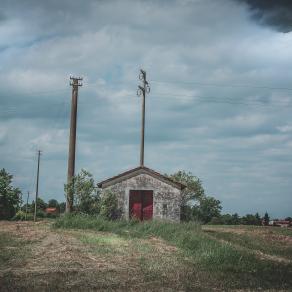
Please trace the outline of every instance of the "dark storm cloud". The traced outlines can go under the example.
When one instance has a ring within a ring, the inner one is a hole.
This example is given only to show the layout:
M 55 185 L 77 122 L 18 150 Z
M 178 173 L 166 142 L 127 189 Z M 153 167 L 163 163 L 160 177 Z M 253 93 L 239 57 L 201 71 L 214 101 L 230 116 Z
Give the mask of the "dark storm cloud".
M 261 24 L 270 26 L 277 30 L 277 31 L 286 33 L 292 31 L 292 0 L 237 0 L 235 1 L 243 2 L 247 3 L 252 14 L 252 18 Z
M 6 18 L 3 12 L 0 10 L 0 22 L 3 22 L 5 19 Z

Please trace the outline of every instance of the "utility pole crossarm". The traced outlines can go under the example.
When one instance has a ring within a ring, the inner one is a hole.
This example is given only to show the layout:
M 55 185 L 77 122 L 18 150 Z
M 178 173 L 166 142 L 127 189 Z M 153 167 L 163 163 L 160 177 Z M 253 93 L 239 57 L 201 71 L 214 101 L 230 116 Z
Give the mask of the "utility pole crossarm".
M 139 77 L 140 81 L 141 79 L 142 85 L 138 85 L 137 95 L 140 96 L 142 95 L 142 112 L 141 131 L 141 137 L 140 156 L 140 166 L 144 166 L 144 151 L 145 131 L 145 100 L 146 94 L 149 94 L 150 92 L 150 88 L 149 84 L 146 79 L 146 71 L 145 71 L 141 69 L 140 72 Z

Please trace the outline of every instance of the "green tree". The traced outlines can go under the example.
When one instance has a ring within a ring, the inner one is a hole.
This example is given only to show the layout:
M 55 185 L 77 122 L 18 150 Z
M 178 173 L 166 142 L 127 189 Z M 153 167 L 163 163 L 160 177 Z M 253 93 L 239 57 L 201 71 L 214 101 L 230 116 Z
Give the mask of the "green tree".
M 235 214 L 232 214 L 232 225 L 236 225 L 240 224 L 240 218 L 238 214 L 237 213 L 233 213 Z
M 58 209 L 59 208 L 59 204 L 57 200 L 55 199 L 50 199 L 48 202 L 47 206 L 51 208 L 57 208 Z
M 100 216 L 110 220 L 118 219 L 120 216 L 120 211 L 118 208 L 118 202 L 117 197 L 113 192 L 109 191 L 105 191 L 101 194 L 100 209 Z
M 197 201 L 204 197 L 205 192 L 202 186 L 202 181 L 201 183 L 200 179 L 195 176 L 190 172 L 180 171 L 168 176 L 171 179 L 177 182 L 184 184 L 186 187 L 182 192 L 182 196 L 181 203 L 182 206 L 186 206 L 190 201 Z
M 37 210 L 39 210 L 43 211 L 47 208 L 47 204 L 46 203 L 42 198 L 38 197 L 37 200 Z M 31 210 L 30 210 L 33 214 L 35 206 L 35 202 L 33 199 L 31 206 Z
M 255 215 L 251 214 L 248 214 L 242 217 L 241 219 L 241 223 L 245 225 L 260 225 L 261 220 L 257 212 Z
M 222 208 L 221 206 L 221 202 L 210 196 L 206 196 L 201 180 L 190 172 L 183 171 L 179 171 L 175 173 L 168 176 L 171 180 L 184 184 L 186 187 L 182 190 L 181 205 L 181 220 L 184 221 L 196 220 L 200 220 L 205 223 L 210 222 L 213 217 L 219 217 Z
M 180 218 L 182 221 L 186 221 L 186 222 L 190 221 L 195 220 L 193 212 L 193 207 L 190 205 L 185 205 L 181 206 L 181 214 Z
M 256 220 L 255 225 L 256 225 L 260 226 L 262 223 L 261 217 L 260 216 L 258 212 L 255 214 L 255 218 Z
M 235 213 L 231 215 L 229 214 L 225 214 L 221 215 L 218 217 L 213 217 L 209 223 L 212 224 L 232 225 L 236 225 L 240 224 L 240 218 L 238 214 L 236 213 Z
M 264 218 L 264 225 L 267 226 L 269 225 L 270 218 L 267 211 L 266 213 L 265 211 Z
M 210 196 L 207 196 L 200 198 L 200 202 L 199 205 L 193 207 L 194 209 L 194 217 L 195 217 L 204 223 L 208 223 L 209 222 L 215 217 L 220 217 L 220 213 L 222 208 L 221 203 L 220 201 Z
M 64 213 L 66 208 L 66 203 L 65 202 L 61 202 L 59 205 L 59 209 L 60 213 Z
M 232 215 L 228 214 L 224 214 L 220 216 L 221 218 L 221 220 L 222 224 L 227 225 L 232 225 L 233 223 L 233 219 Z
M 99 201 L 99 192 L 95 184 L 92 174 L 86 170 L 82 169 L 80 173 L 75 176 L 70 183 L 65 185 L 65 193 L 72 191 L 74 195 L 74 210 L 77 211 L 92 214 L 98 213 Z
M 14 188 L 12 185 L 13 175 L 9 174 L 4 168 L 0 170 L 0 219 L 8 219 L 12 218 L 15 214 L 21 203 L 21 192 L 18 188 Z
M 224 220 L 221 216 L 219 217 L 213 217 L 209 223 L 209 224 L 214 225 L 221 225 L 225 224 L 223 220 Z
M 38 197 L 37 200 L 37 205 L 36 216 L 39 218 L 44 218 L 46 216 L 45 209 L 46 209 L 48 205 L 47 204 L 42 198 Z M 29 212 L 33 214 L 34 214 L 35 210 L 35 201 L 33 200 L 30 206 L 30 208 Z

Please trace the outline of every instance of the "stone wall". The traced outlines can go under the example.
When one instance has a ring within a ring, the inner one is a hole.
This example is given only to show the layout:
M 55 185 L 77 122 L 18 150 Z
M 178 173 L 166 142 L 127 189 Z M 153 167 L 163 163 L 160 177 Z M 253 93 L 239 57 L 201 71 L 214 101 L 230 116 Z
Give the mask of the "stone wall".
M 153 219 L 165 219 L 173 221 L 180 221 L 180 209 L 181 191 L 174 187 L 147 174 L 140 174 L 136 176 L 117 183 L 104 189 L 105 190 L 110 190 L 116 194 L 118 198 L 119 207 L 122 211 L 123 217 L 127 219 L 129 218 L 129 196 L 130 190 L 153 190 Z

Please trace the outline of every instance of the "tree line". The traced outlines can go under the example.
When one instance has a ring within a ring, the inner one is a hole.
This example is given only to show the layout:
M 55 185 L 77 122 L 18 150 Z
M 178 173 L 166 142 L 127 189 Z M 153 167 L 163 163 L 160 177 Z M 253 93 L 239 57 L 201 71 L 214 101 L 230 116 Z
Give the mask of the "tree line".
M 206 194 L 200 179 L 189 172 L 183 171 L 179 171 L 167 176 L 174 181 L 182 183 L 186 186 L 182 191 L 181 204 L 181 221 L 199 221 L 204 224 L 220 224 L 235 225 L 239 224 L 250 225 L 268 225 L 270 219 L 267 211 L 262 218 L 258 213 L 254 214 L 250 214 L 240 217 L 237 213 L 231 214 L 221 214 L 222 208 L 221 202 L 212 196 Z M 117 196 L 109 191 L 103 193 L 97 186 L 92 174 L 83 169 L 72 179 L 70 183 L 64 185 L 65 196 L 69 191 L 74 193 L 73 201 L 74 212 L 92 215 L 99 215 L 109 219 L 116 219 L 120 217 L 121 212 L 118 208 Z M 34 210 L 34 201 L 27 205 L 22 202 L 20 189 L 12 186 L 13 176 L 4 169 L 0 171 L 0 219 L 10 219 L 16 216 L 17 212 L 21 211 L 20 215 L 21 219 L 26 209 L 31 217 Z M 37 217 L 43 217 L 47 216 L 45 212 L 47 207 L 56 208 L 58 214 L 65 212 L 65 203 L 52 199 L 46 203 L 43 199 L 38 198 L 37 203 Z M 49 213 L 50 218 L 55 216 Z
M 101 191 L 97 187 L 91 174 L 85 170 L 81 170 L 81 172 L 74 177 L 72 181 L 64 186 L 65 194 L 71 188 L 74 192 L 74 212 L 94 215 L 98 214 L 108 219 L 116 219 L 119 217 L 118 204 L 116 197 L 111 193 L 109 192 L 101 196 Z M 23 204 L 22 195 L 20 189 L 13 186 L 13 175 L 9 174 L 5 169 L 0 169 L 0 220 L 9 220 L 13 219 L 18 220 L 32 220 L 35 207 L 35 200 L 27 204 Z M 40 197 L 38 197 L 36 207 L 37 205 L 37 217 L 40 218 L 48 217 L 52 218 L 57 216 L 61 213 L 65 213 L 66 202 L 59 202 L 55 199 L 50 199 L 47 203 Z M 57 212 L 51 213 L 45 212 L 47 208 L 55 208 Z

